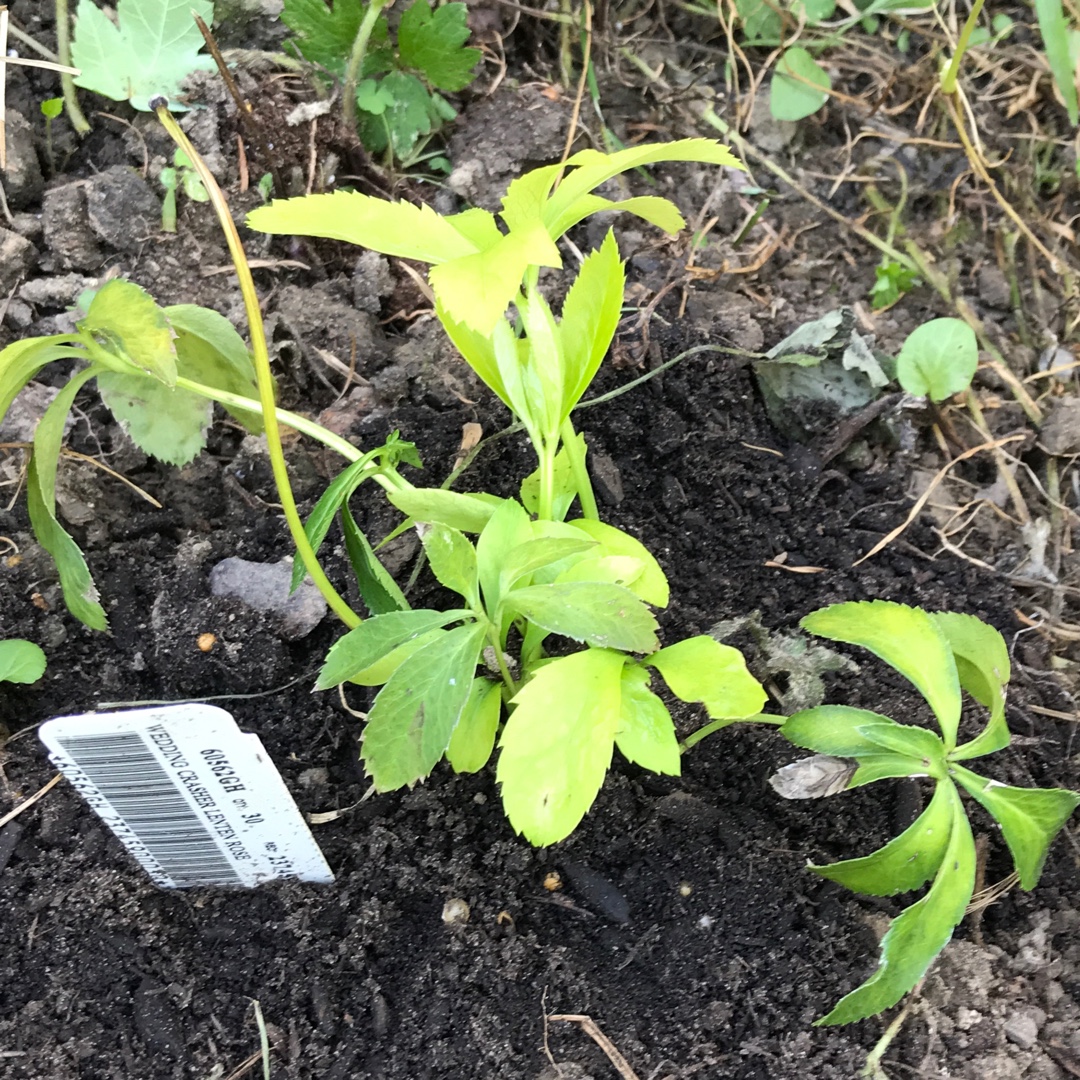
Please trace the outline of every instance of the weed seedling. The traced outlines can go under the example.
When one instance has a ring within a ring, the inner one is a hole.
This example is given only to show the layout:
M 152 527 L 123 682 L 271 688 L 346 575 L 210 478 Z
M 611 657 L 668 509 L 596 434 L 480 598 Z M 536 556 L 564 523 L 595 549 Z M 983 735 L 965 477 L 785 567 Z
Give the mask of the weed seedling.
M 46 155 L 49 165 L 50 174 L 55 174 L 56 170 L 52 136 L 52 122 L 62 114 L 64 107 L 64 100 L 61 96 L 44 100 L 40 104 L 40 110 L 45 119 L 46 139 Z
M 415 0 L 403 11 L 393 41 L 384 13 L 388 0 L 373 0 L 369 3 L 336 3 L 331 9 L 321 0 L 285 0 L 281 19 L 296 36 L 292 43 L 301 57 L 343 81 L 343 114 L 350 127 L 356 125 L 366 149 L 409 165 L 419 157 L 428 138 L 457 114 L 440 92 L 456 92 L 471 84 L 481 52 L 464 44 L 469 36 L 465 3 L 449 3 L 434 8 L 425 0 Z
M 1010 675 L 1009 653 L 1000 633 L 972 616 L 954 613 L 933 614 L 892 602 L 878 600 L 834 605 L 810 614 L 800 623 L 806 630 L 829 639 L 866 648 L 910 681 L 930 705 L 940 733 L 899 722 L 871 710 L 827 704 L 792 715 L 780 732 L 795 745 L 824 756 L 795 765 L 795 777 L 781 777 L 774 787 L 798 786 L 800 768 L 811 776 L 812 788 L 800 797 L 822 795 L 894 777 L 928 777 L 935 789 L 926 809 L 907 830 L 872 855 L 809 869 L 855 891 L 885 897 L 931 885 L 925 895 L 894 919 L 882 942 L 881 965 L 870 979 L 845 997 L 818 1024 L 848 1023 L 872 1016 L 895 1004 L 921 979 L 964 915 L 974 890 L 976 850 L 961 791 L 979 803 L 997 823 L 1012 855 L 1021 887 L 1030 891 L 1038 882 L 1051 842 L 1080 802 L 1080 796 L 1064 789 L 1027 789 L 1008 786 L 970 771 L 963 763 L 1008 747 L 1010 738 L 1005 712 L 1005 694 Z M 987 724 L 974 739 L 958 742 L 963 691 L 990 712 Z
M 186 196 L 194 202 L 208 202 L 209 196 L 198 173 L 182 150 L 177 149 L 174 154 L 174 165 L 162 168 L 159 179 L 165 191 L 162 209 L 162 229 L 166 232 L 175 233 L 177 217 L 177 189 L 182 188 Z
M 0 640 L 0 682 L 27 684 L 35 682 L 42 677 L 46 668 L 46 656 L 37 644 L 21 639 Z

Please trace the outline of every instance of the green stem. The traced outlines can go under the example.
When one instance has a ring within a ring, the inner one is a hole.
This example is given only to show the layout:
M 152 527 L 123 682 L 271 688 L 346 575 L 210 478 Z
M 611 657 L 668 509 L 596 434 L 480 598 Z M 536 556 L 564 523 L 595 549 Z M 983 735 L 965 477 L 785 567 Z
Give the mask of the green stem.
M 390 0 L 372 0 L 362 19 L 348 59 L 344 80 L 343 93 L 343 114 L 345 122 L 350 131 L 356 130 L 356 90 L 359 77 L 374 27 L 381 12 Z
M 554 521 L 555 458 L 556 452 L 554 443 L 544 443 L 541 447 L 537 447 L 539 454 L 539 478 L 538 515 L 539 520 Z
M 330 432 L 316 423 L 300 415 L 275 406 L 274 411 L 279 422 L 314 439 L 338 453 L 352 463 L 363 457 L 363 452 L 343 438 Z M 177 378 L 176 386 L 212 400 L 230 408 L 260 412 L 261 406 L 259 401 L 203 384 L 181 376 Z
M 354 628 L 362 621 L 331 584 L 320 564 L 304 529 L 290 484 L 278 423 L 273 381 L 263 323 L 256 290 L 239 234 L 226 201 L 214 177 L 195 148 L 169 112 L 165 100 L 158 97 L 150 103 L 163 126 L 190 161 L 202 180 L 223 230 L 237 274 L 246 310 L 269 458 L 283 512 L 299 556 L 311 578 L 330 606 L 347 627 Z
M 681 744 L 682 752 L 686 752 L 709 735 L 717 731 L 737 723 L 763 723 L 778 726 L 784 725 L 787 717 L 764 713 L 760 713 L 749 717 L 737 719 L 723 718 L 715 720 L 689 735 Z
M 971 36 L 985 0 L 975 0 L 975 1 L 962 29 L 956 49 L 942 78 L 941 85 L 944 94 L 951 95 L 956 92 L 958 72 L 960 63 L 968 48 Z
M 569 462 L 577 490 L 583 516 L 588 519 L 599 520 L 599 512 L 587 468 L 585 454 L 581 451 L 576 433 L 572 421 L 568 418 L 560 428 L 560 437 Z
M 79 105 L 73 76 L 67 72 L 60 72 L 62 92 L 68 117 L 75 131 L 80 135 L 84 135 L 90 131 L 91 127 Z M 70 34 L 70 19 L 67 0 L 55 0 L 55 14 L 57 41 L 57 48 L 60 64 L 71 67 Z

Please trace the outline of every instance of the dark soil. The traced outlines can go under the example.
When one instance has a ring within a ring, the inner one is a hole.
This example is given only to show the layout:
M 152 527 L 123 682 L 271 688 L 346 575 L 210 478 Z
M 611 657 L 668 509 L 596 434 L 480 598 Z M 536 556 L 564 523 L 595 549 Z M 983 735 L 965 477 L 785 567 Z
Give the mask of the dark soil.
M 311 694 L 314 673 L 338 630 L 329 617 L 305 640 L 286 640 L 272 619 L 210 594 L 208 570 L 227 555 L 272 562 L 292 551 L 263 454 L 232 427 L 219 424 L 203 457 L 181 471 L 157 466 L 132 448 L 91 393 L 68 439 L 72 448 L 104 458 L 164 504 L 160 511 L 89 465 L 62 464 L 70 523 L 103 595 L 113 631 L 94 635 L 66 615 L 47 557 L 32 543 L 22 500 L 0 511 L 0 531 L 22 549 L 1 568 L 0 630 L 44 645 L 50 669 L 37 686 L 0 688 L 0 814 L 47 782 L 52 772 L 33 730 L 41 720 L 117 702 L 220 696 L 243 728 L 258 733 L 304 812 L 344 811 L 313 831 L 337 877 L 333 886 L 275 885 L 248 892 L 157 890 L 67 785 L 0 829 L 0 1072 L 6 1080 L 233 1077 L 260 1045 L 251 1001 L 257 1000 L 272 1044 L 273 1075 L 322 1080 L 580 1080 L 615 1076 L 612 1065 L 577 1025 L 544 1021 L 545 1014 L 589 1014 L 642 1078 L 823 1079 L 855 1076 L 884 1023 L 815 1030 L 812 1022 L 872 971 L 881 921 L 904 903 L 858 898 L 805 872 L 805 864 L 866 853 L 911 820 L 923 792 L 890 781 L 822 802 L 785 803 L 764 781 L 797 754 L 772 732 L 734 728 L 711 737 L 686 756 L 682 778 L 657 778 L 617 759 L 593 809 L 571 839 L 547 851 L 530 848 L 504 820 L 492 771 L 458 778 L 443 766 L 422 787 L 366 800 L 355 747 L 360 725 L 331 693 Z M 771 427 L 745 359 L 704 352 L 580 416 L 611 522 L 643 539 L 672 579 L 672 605 L 659 618 L 667 642 L 755 610 L 776 631 L 829 602 L 880 597 L 983 617 L 1019 646 L 1009 716 L 1016 744 L 986 767 L 1002 781 L 1075 787 L 1074 727 L 1027 708 L 1067 709 L 1038 638 L 1017 638 L 1016 600 L 1004 578 L 936 551 L 926 518 L 869 562 L 852 564 L 907 514 L 906 475 L 922 460 L 875 435 L 855 458 L 822 465 L 813 448 L 787 442 Z M 418 445 L 433 484 L 449 472 L 466 422 L 497 432 L 509 418 L 425 324 L 380 326 L 377 319 L 418 304 L 406 278 L 371 291 L 343 248 L 284 250 L 270 252 L 317 266 L 312 272 L 261 270 L 285 402 L 317 413 L 332 403 L 342 379 L 318 360 L 322 348 L 346 362 L 354 338 L 366 382 L 325 417 L 366 446 L 396 428 Z M 907 1072 L 960 1077 L 1061 1077 L 1079 999 L 1074 851 L 1058 842 L 1036 894 L 1012 892 L 959 934 L 924 993 L 925 1023 L 900 1036 L 888 1056 Z M 645 340 L 631 318 L 596 393 L 615 389 L 696 344 L 768 348 L 799 323 L 865 293 L 872 260 L 838 278 L 829 254 L 846 241 L 824 227 L 751 278 L 754 294 L 785 298 L 768 316 L 731 277 L 694 288 L 682 319 L 676 290 Z M 199 278 L 198 271 L 228 262 L 205 208 L 186 206 L 178 239 L 146 238 L 126 252 L 97 237 L 100 252 L 164 302 L 195 301 L 238 312 L 231 276 Z M 906 718 L 925 716 L 916 694 L 885 667 L 858 655 L 860 674 L 828 678 L 828 698 Z M 510 496 L 532 465 L 526 443 L 512 435 L 486 448 L 458 486 Z M 664 283 L 673 255 L 644 232 L 626 232 L 622 242 L 641 296 Z M 132 148 L 100 127 L 49 190 L 130 159 Z M 309 507 L 337 465 L 298 444 L 289 453 L 298 496 Z M 48 240 L 35 235 L 43 281 L 74 271 L 99 280 L 106 267 Z M 47 331 L 66 305 L 20 303 L 0 342 Z M 538 121 L 506 169 L 558 154 L 561 110 L 548 128 Z M 1010 1017 L 1035 1009 L 1058 1056 L 1002 1034 Z M 661 176 L 691 217 L 710 190 L 702 174 L 686 170 Z M 378 537 L 397 521 L 374 499 L 356 501 L 362 527 Z M 467 156 L 469 130 L 494 135 L 482 101 L 454 135 L 457 157 Z M 9 88 L 9 100 L 31 117 L 36 75 Z M 1008 874 L 1007 851 L 991 834 L 988 882 Z M 443 904 L 453 897 L 468 903 L 467 923 L 444 924 Z M 506 111 L 539 108 L 537 96 L 505 90 Z M 899 340 L 918 314 L 882 321 L 882 336 Z M 781 202 L 777 218 L 798 228 L 802 207 Z M 629 906 L 628 922 L 612 919 L 611 890 Z M 414 551 L 405 543 L 394 555 L 405 581 Z M 704 719 L 686 708 L 676 719 L 686 735 Z M 346 580 L 340 548 L 327 561 L 333 578 Z M 556 896 L 543 883 L 556 868 L 568 884 Z M 166 145 L 140 117 L 153 156 Z M 207 631 L 218 639 L 209 653 L 195 647 Z M 32 4 L 12 5 L 26 26 Z M 41 194 L 19 211 L 41 213 Z

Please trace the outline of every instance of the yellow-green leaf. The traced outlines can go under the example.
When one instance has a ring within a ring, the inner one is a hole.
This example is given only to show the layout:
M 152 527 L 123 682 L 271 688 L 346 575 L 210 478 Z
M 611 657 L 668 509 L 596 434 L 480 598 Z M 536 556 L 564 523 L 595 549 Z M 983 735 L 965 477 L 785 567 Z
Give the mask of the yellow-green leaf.
M 623 669 L 621 683 L 622 701 L 616 740 L 617 747 L 628 760 L 655 773 L 678 776 L 681 771 L 681 754 L 672 718 L 662 700 L 649 689 L 650 673 L 646 668 L 634 663 L 627 663 Z
M 698 635 L 663 649 L 649 657 L 645 662 L 660 671 L 672 693 L 686 702 L 702 702 L 711 718 L 743 718 L 759 713 L 766 700 L 765 691 L 747 669 L 743 656 L 734 648 L 724 645 L 707 635 Z
M 947 750 L 955 748 L 961 705 L 960 683 L 952 651 L 945 635 L 933 618 L 923 610 L 885 600 L 875 600 L 837 604 L 818 610 L 805 617 L 799 624 L 809 632 L 835 640 L 864 647 L 892 666 L 914 684 L 930 705 L 940 725 Z
M 496 778 L 502 786 L 503 807 L 514 829 L 538 847 L 561 841 L 574 830 L 594 801 L 610 765 L 621 708 L 621 673 L 626 658 L 616 651 L 591 649 L 546 663 L 513 699 L 514 708 L 503 730 Z

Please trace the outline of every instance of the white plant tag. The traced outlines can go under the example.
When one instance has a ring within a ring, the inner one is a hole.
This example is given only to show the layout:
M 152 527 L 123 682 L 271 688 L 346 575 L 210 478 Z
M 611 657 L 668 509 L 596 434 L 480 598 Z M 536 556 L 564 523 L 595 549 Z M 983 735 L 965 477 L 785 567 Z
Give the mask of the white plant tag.
M 41 726 L 40 735 L 55 764 L 161 888 L 204 886 L 252 887 L 270 880 L 288 878 L 321 883 L 333 882 L 333 875 L 275 766 L 256 735 L 241 732 L 230 713 L 205 703 L 182 704 L 54 718 Z

